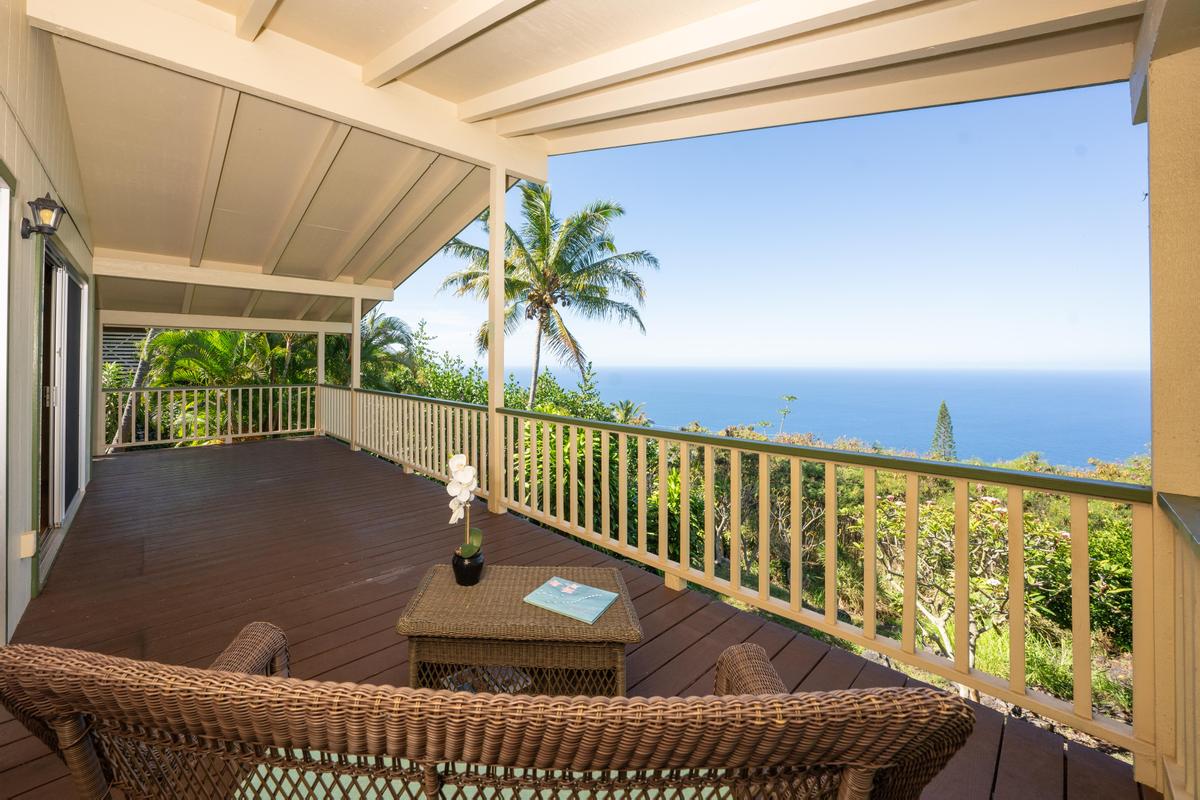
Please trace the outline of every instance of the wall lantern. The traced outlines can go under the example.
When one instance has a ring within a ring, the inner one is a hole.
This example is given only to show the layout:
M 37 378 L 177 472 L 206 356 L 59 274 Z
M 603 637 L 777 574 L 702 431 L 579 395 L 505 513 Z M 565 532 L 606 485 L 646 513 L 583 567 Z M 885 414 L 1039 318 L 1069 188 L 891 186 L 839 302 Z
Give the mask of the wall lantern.
M 21 235 L 23 239 L 27 239 L 34 233 L 40 233 L 47 236 L 55 234 L 61 222 L 65 208 L 54 201 L 48 192 L 45 197 L 29 201 L 29 205 L 35 222 L 31 224 L 28 218 L 22 218 Z

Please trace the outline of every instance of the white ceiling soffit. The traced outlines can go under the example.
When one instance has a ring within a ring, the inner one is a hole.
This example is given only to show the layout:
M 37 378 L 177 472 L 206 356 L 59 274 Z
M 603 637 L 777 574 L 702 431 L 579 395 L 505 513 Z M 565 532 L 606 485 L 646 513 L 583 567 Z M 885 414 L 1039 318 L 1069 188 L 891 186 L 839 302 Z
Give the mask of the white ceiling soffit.
M 96 207 L 95 242 L 98 249 L 186 260 L 196 266 L 247 270 L 287 277 L 379 283 L 396 286 L 487 205 L 487 181 L 463 182 L 467 175 L 487 171 L 472 164 L 72 40 L 54 38 L 89 207 Z M 162 302 L 172 310 L 214 314 L 246 310 L 250 295 L 211 289 Z M 301 317 L 311 312 L 309 300 L 290 302 L 266 294 L 248 307 L 255 316 Z
M 457 105 L 459 119 L 482 124 L 513 141 L 541 141 L 553 153 L 965 101 L 1112 81 L 1128 77 L 1137 25 L 1147 6 L 1142 0 L 682 0 L 539 0 L 425 0 L 421 2 L 279 0 L 265 28 L 360 65 L 366 86 L 413 87 Z M 233 14 L 238 0 L 208 0 Z M 1123 72 L 1113 67 L 1126 57 Z

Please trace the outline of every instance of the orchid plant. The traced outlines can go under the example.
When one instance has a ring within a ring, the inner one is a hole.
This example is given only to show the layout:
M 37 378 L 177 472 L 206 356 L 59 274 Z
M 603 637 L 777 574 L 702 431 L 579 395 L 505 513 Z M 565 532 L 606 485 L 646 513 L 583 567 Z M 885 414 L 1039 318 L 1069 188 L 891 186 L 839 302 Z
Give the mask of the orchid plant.
M 465 518 L 465 542 L 456 549 L 456 553 L 463 558 L 469 558 L 480 552 L 482 541 L 482 530 L 470 526 L 470 506 L 475 496 L 474 492 L 479 487 L 476 469 L 468 464 L 466 455 L 459 454 L 451 457 L 448 463 L 451 479 L 447 486 L 447 491 L 451 498 L 449 505 L 452 512 L 449 524 L 454 524 Z

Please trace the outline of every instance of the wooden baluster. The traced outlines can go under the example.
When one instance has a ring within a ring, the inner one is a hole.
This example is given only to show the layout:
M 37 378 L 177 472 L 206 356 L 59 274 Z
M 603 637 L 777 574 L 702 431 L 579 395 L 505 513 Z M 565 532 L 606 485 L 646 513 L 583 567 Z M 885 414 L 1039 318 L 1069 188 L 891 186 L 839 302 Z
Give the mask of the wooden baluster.
M 1070 495 L 1071 554 L 1071 590 L 1073 657 L 1073 702 L 1075 714 L 1085 719 L 1092 719 L 1092 679 L 1091 656 L 1090 593 L 1091 584 L 1089 552 L 1088 497 L 1079 495 Z
M 864 515 L 863 519 L 864 577 L 864 598 L 863 633 L 866 638 L 873 639 L 876 635 L 877 573 L 877 489 L 876 470 L 871 467 L 864 467 Z
M 658 526 L 657 524 L 659 562 L 664 568 L 667 564 L 669 557 L 668 480 L 669 470 L 669 440 L 661 437 L 658 440 Z
M 579 496 L 578 476 L 579 441 L 580 427 L 573 424 L 570 428 L 569 449 L 569 522 L 571 530 L 575 531 L 579 529 L 579 507 L 580 503 Z
M 610 512 L 611 473 L 610 466 L 609 432 L 605 430 L 598 430 L 600 446 L 601 513 L 601 527 L 597 534 L 606 541 L 610 538 L 611 525 Z
M 758 524 L 759 529 L 758 540 L 759 550 L 758 561 L 759 583 L 759 597 L 764 603 L 770 596 L 771 517 L 770 510 L 771 466 L 770 455 L 763 451 L 759 456 L 759 503 Z
M 1023 519 L 1024 493 L 1021 488 L 1009 486 L 1007 490 L 1008 530 L 1008 619 L 1010 644 L 1009 651 L 1009 688 L 1014 692 L 1026 694 L 1025 626 L 1024 523 Z
M 919 525 L 919 477 L 917 473 L 909 472 L 907 476 L 905 503 L 906 511 L 903 568 L 902 650 L 907 653 L 915 653 L 917 568 Z
M 556 516 L 560 521 L 565 522 L 567 518 L 564 508 L 564 444 L 563 439 L 564 433 L 563 424 L 556 424 L 555 432 L 556 436 L 555 480 Z
M 970 498 L 968 482 L 964 479 L 956 479 L 954 483 L 955 536 L 954 551 L 955 574 L 954 579 L 955 604 L 954 611 L 955 625 L 954 648 L 954 661 L 956 670 L 964 674 L 970 671 L 970 644 L 969 640 L 970 620 L 970 600 L 969 596 L 970 580 L 969 537 Z
M 550 458 L 551 449 L 550 436 L 551 423 L 543 421 L 541 425 L 541 461 L 543 494 L 542 498 L 543 504 L 541 508 L 543 516 L 547 518 L 551 518 L 551 481 Z
M 732 591 L 736 594 L 741 588 L 741 565 L 742 559 L 741 528 L 742 454 L 740 450 L 730 449 L 730 546 L 729 550 L 730 568 L 730 580 Z
M 703 557 L 704 575 L 707 580 L 712 581 L 715 576 L 715 539 L 718 534 L 715 530 L 714 490 L 714 460 L 715 450 L 713 446 L 706 444 L 703 448 L 703 479 L 704 510 Z
M 584 525 L 585 533 L 592 536 L 594 527 L 594 454 L 592 429 L 584 428 L 584 439 L 586 456 L 585 461 L 585 514 Z
M 532 500 L 531 489 L 527 489 L 528 480 L 526 446 L 526 419 L 519 418 L 519 437 L 518 441 L 519 455 L 520 492 L 519 501 L 522 506 L 530 509 Z
M 648 492 L 647 457 L 647 438 L 638 434 L 637 439 L 637 466 L 636 481 L 637 503 L 637 548 L 641 554 L 647 553 L 648 540 L 647 517 L 647 496 Z
M 618 538 L 622 546 L 628 545 L 628 440 L 626 432 L 619 432 L 617 437 L 618 445 Z
M 691 479 L 690 472 L 690 445 L 686 442 L 680 442 L 680 518 L 679 522 L 680 538 L 680 553 L 679 560 L 681 571 L 685 573 L 690 570 L 691 523 L 690 514 L 691 509 L 690 504 Z

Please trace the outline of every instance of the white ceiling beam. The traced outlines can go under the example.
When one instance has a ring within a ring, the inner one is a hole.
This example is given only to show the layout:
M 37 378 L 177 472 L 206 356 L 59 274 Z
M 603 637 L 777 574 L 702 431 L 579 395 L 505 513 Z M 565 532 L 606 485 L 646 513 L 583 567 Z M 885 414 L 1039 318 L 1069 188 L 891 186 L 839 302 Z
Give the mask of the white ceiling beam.
M 802 3 L 795 0 L 759 0 L 546 72 L 475 97 L 459 104 L 459 117 L 474 122 L 673 68 L 914 4 L 922 0 L 810 0 Z
M 1138 15 L 1144 6 L 1141 0 L 979 0 L 934 8 L 922 14 L 902 15 L 894 19 L 881 17 L 877 24 L 841 32 L 833 31 L 772 48 L 610 88 L 499 118 L 496 129 L 503 135 L 521 136 L 664 108 L 886 66 L 1035 37 Z
M 313 296 L 307 301 L 305 305 L 297 316 L 300 319 L 306 318 L 308 314 L 320 299 L 319 297 Z
M 1200 45 L 1200 4 L 1194 0 L 1148 0 L 1135 43 L 1133 64 L 1129 78 L 1132 117 L 1135 124 L 1146 122 L 1148 107 L 1148 77 L 1152 59 L 1188 48 Z
M 344 304 L 341 302 L 330 304 L 330 308 L 323 314 L 323 321 L 328 322 L 341 307 Z
M 282 222 L 267 253 L 262 269 L 265 274 L 273 274 L 287 246 L 290 242 L 321 185 L 329 172 L 336 158 L 352 129 L 347 125 L 338 123 L 332 125 L 317 153 L 307 175 Z
M 395 235 L 393 246 L 366 271 L 366 273 L 355 279 L 359 282 L 370 280 L 382 267 L 410 236 L 414 234 L 420 227 L 449 196 L 476 170 L 481 169 L 477 167 L 473 169 L 464 170 L 460 178 L 454 175 L 454 179 L 445 181 L 433 186 L 431 191 L 426 193 L 418 207 L 424 212 L 412 215 Z
M 196 224 L 194 230 L 191 252 L 191 265 L 199 265 L 202 259 L 225 159 L 233 128 L 240 93 L 232 89 L 223 88 L 215 123 Z
M 511 141 L 487 127 L 459 121 L 456 104 L 401 82 L 376 90 L 362 83 L 360 66 L 266 29 L 252 48 L 230 35 L 231 15 L 196 0 L 104 0 L 26 0 L 26 16 L 34 27 L 235 89 L 477 165 L 502 164 L 509 173 L 538 182 L 547 180 L 546 144 L 537 137 Z
M 363 224 L 352 233 L 343 237 L 342 247 L 330 258 L 329 263 L 335 266 L 334 277 L 342 276 L 358 252 L 363 248 L 395 210 L 438 158 L 433 153 L 418 151 L 414 158 L 414 168 L 406 172 L 404 178 L 392 187 L 389 198 L 376 216 L 364 219 Z
M 235 26 L 235 34 L 240 39 L 253 42 L 262 30 L 267 19 L 278 4 L 279 0 L 246 0 L 244 9 L 237 15 Z
M 183 299 L 181 305 L 181 313 L 185 314 L 190 313 L 191 307 L 194 299 L 195 285 L 193 284 L 189 284 L 185 287 Z
M 256 290 L 251 292 L 250 296 L 242 311 L 242 316 L 247 317 L 251 316 L 254 309 L 262 296 L 263 292 L 259 290 Z
M 362 80 L 367 86 L 380 87 L 431 60 L 500 21 L 523 10 L 538 0 L 459 0 L 452 5 L 365 63 L 362 68 Z
M 180 314 L 164 312 L 148 312 L 101 309 L 99 313 L 101 326 L 124 327 L 146 327 L 180 329 L 216 329 L 249 330 L 257 332 L 287 332 L 345 334 L 351 331 L 350 323 L 322 321 L 191 314 Z
M 797 96 L 750 105 L 706 111 L 703 107 L 672 109 L 655 114 L 641 123 L 565 135 L 550 140 L 552 154 L 568 153 L 882 113 L 1115 82 L 1126 78 L 1132 55 L 1133 21 L 1082 30 L 1043 40 L 1023 42 L 899 66 L 875 72 L 835 77 L 797 88 Z
M 393 289 L 376 284 L 358 284 L 345 281 L 328 281 L 264 274 L 257 272 L 226 270 L 203 267 L 192 267 L 175 263 L 104 256 L 96 256 L 93 260 L 93 273 L 98 276 L 243 289 L 345 298 L 359 298 L 386 301 L 393 298 Z

